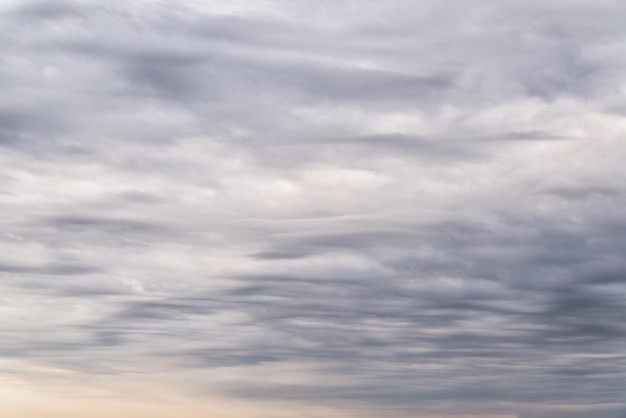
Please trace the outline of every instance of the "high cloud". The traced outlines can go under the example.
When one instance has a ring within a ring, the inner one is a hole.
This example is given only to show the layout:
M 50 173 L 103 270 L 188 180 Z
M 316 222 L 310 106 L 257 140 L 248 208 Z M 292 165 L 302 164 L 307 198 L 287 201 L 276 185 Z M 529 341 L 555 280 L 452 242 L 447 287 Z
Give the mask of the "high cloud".
M 125 397 L 114 385 L 154 379 L 182 387 L 187 399 L 217 396 L 250 405 L 275 403 L 285 416 L 319 416 L 351 416 L 438 417 L 464 415 L 545 418 L 626 416 L 626 259 L 626 147 L 626 54 L 626 4 L 616 1 L 320 1 L 140 2 L 51 1 L 1 2 L 0 115 L 0 360 L 5 382 L 69 384 L 80 398 L 82 381 Z

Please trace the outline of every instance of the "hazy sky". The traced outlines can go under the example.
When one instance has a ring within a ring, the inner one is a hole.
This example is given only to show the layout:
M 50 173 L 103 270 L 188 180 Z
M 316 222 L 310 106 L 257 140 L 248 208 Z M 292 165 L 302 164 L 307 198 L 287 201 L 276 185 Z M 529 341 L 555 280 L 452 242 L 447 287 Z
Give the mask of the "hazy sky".
M 0 416 L 8 418 L 445 418 L 625 418 L 626 409 L 626 2 L 617 0 L 363 0 L 1 1 L 0 13 Z

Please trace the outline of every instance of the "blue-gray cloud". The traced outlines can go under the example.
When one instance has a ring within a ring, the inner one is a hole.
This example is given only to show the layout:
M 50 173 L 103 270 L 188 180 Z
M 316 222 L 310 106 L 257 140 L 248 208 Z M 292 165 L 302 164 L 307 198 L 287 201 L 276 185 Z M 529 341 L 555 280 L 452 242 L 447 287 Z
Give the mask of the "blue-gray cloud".
M 160 3 L 31 2 L 2 8 L 0 79 L 5 99 L 0 106 L 1 293 L 0 354 L 4 359 L 49 365 L 78 373 L 133 379 L 137 370 L 188 375 L 196 394 L 217 393 L 248 400 L 288 400 L 347 409 L 363 404 L 381 414 L 514 414 L 526 418 L 623 416 L 625 383 L 626 235 L 623 140 L 625 7 L 615 2 L 511 2 L 365 2 L 356 9 L 347 2 L 246 4 L 239 11 L 217 1 L 210 11 L 191 1 L 174 6 Z M 213 370 L 233 370 L 228 383 L 212 377 Z

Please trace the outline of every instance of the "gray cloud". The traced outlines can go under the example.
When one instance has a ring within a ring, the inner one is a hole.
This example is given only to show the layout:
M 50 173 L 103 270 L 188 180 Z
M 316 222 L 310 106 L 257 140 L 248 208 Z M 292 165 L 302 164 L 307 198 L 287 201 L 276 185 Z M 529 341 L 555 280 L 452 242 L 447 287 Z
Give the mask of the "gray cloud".
M 512 414 L 526 418 L 624 415 L 626 286 L 623 145 L 623 6 L 614 2 L 511 2 L 377 2 L 268 3 L 265 7 L 244 1 L 240 10 L 219 1 L 209 10 L 192 0 L 175 6 L 159 3 L 30 2 L 2 8 L 0 80 L 6 99 L 0 107 L 0 194 L 1 358 L 66 369 L 77 377 L 107 375 L 121 381 L 168 372 L 190 383 L 190 398 L 214 392 L 250 402 L 288 400 L 303 408 L 315 402 L 355 415 L 363 407 L 372 416 Z M 7 371 L 25 380 L 37 378 L 16 366 Z

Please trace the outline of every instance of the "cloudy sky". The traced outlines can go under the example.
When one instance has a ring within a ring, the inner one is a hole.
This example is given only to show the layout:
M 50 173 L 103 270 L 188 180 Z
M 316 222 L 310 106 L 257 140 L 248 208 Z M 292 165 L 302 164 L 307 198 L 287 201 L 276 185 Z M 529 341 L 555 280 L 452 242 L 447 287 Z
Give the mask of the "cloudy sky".
M 76 418 L 81 417 L 184 418 L 626 418 L 626 61 L 626 2 L 615 0 L 361 0 L 1 1 L 0 13 L 0 413 L 7 418 Z

